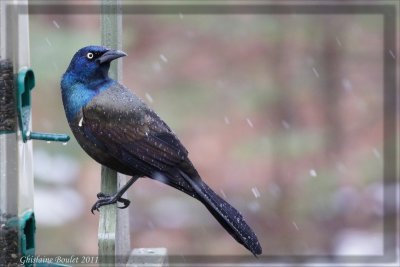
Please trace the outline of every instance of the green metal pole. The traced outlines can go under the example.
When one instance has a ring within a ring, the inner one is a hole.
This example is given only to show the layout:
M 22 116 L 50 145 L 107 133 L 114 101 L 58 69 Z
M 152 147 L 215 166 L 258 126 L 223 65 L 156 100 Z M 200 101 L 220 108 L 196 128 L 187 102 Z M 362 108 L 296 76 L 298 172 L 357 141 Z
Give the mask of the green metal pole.
M 129 218 L 128 209 L 124 210 L 117 209 L 116 204 L 103 207 L 100 209 L 99 232 L 99 255 L 101 264 L 105 266 L 111 266 L 117 263 L 126 262 L 130 248 L 129 229 Z M 101 0 L 101 41 L 103 46 L 121 50 L 122 48 L 122 9 L 120 0 Z M 116 192 L 119 187 L 126 183 L 126 177 L 102 165 L 101 178 L 101 192 L 108 194 L 112 194 Z M 117 80 L 121 81 L 122 77 L 122 61 L 119 59 L 111 64 L 110 69 L 110 77 Z

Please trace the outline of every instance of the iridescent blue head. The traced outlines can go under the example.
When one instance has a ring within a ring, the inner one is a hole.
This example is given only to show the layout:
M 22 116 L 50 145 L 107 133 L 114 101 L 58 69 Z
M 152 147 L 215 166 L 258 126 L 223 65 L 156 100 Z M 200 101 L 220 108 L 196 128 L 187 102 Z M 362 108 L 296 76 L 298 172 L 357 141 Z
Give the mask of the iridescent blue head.
M 127 54 L 121 51 L 108 48 L 101 46 L 95 46 L 87 46 L 77 51 L 72 59 L 68 68 L 66 72 L 74 76 L 81 82 L 91 82 L 98 79 L 108 79 L 108 73 L 111 61 L 120 57 L 126 56 Z
M 114 81 L 108 77 L 108 73 L 111 61 L 120 57 L 127 56 L 124 52 L 107 48 L 102 46 L 87 46 L 76 52 L 70 63 L 69 67 L 64 74 L 61 81 L 61 87 L 62 97 L 66 114 L 69 122 L 75 118 L 83 106 L 85 106 L 91 99 L 104 90 L 108 89 L 116 81 Z

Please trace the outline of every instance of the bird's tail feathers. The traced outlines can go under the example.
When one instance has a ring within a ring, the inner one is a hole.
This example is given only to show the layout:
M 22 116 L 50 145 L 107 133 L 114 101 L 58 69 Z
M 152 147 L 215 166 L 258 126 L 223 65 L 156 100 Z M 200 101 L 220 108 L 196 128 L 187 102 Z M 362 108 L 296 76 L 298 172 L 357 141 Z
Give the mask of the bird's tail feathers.
M 207 208 L 217 220 L 231 235 L 234 238 L 256 256 L 262 253 L 262 249 L 258 240 L 252 229 L 248 226 L 243 217 L 237 210 L 219 196 L 199 178 L 195 180 L 180 170 L 181 177 L 188 183 L 189 183 L 194 190 L 198 194 L 198 198 Z

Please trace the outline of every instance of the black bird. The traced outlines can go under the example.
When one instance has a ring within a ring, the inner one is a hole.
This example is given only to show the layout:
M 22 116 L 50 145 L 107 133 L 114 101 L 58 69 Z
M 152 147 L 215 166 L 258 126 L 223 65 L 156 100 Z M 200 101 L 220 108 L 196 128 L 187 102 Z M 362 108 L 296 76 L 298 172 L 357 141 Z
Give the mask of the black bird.
M 118 192 L 110 196 L 101 193 L 97 195 L 98 199 L 91 209 L 92 213 L 102 206 L 119 202 L 123 204 L 122 208 L 126 208 L 131 201 L 122 198 L 123 193 L 140 177 L 146 176 L 158 180 L 183 192 L 201 201 L 222 226 L 240 243 L 256 256 L 262 253 L 262 249 L 256 236 L 238 211 L 220 197 L 209 187 L 203 181 L 188 157 L 188 152 L 165 122 L 138 97 L 123 85 L 108 77 L 108 73 L 111 61 L 120 57 L 127 56 L 124 52 L 100 46 L 87 46 L 76 52 L 62 78 L 61 85 L 62 97 L 67 120 L 74 135 L 81 147 L 97 162 L 114 170 L 133 177 Z

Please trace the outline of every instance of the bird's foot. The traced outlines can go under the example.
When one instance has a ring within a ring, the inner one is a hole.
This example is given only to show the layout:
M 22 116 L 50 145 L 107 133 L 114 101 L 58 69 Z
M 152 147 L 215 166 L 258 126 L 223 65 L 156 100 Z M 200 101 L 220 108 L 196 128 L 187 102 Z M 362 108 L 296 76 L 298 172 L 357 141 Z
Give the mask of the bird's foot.
M 93 206 L 92 205 L 91 211 L 93 214 L 96 209 L 98 212 L 100 207 L 112 204 L 119 202 L 123 204 L 123 206 L 121 207 L 117 206 L 118 208 L 123 209 L 128 207 L 130 203 L 131 202 L 127 199 L 121 197 L 116 194 L 111 196 L 105 194 L 101 192 L 97 194 L 97 197 L 98 199 Z

